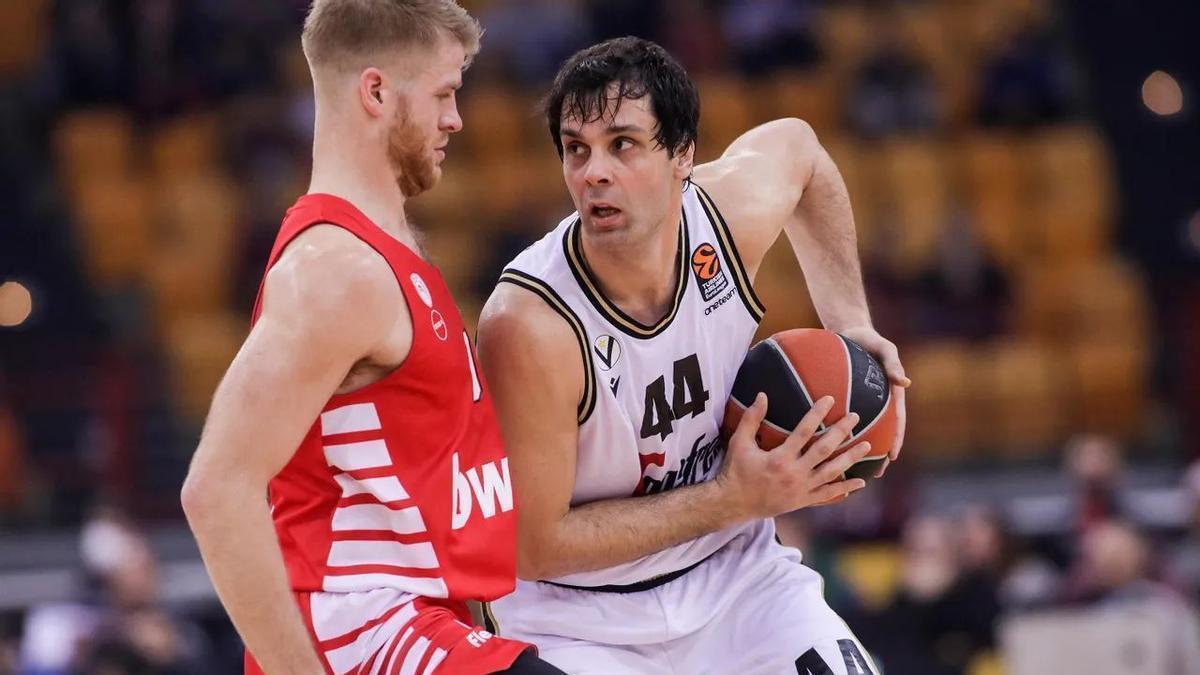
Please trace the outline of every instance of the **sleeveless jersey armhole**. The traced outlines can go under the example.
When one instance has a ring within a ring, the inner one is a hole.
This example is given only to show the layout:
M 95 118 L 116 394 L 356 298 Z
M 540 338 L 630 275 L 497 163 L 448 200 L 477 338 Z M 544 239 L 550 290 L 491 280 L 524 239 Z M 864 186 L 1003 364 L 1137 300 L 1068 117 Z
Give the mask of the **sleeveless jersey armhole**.
M 581 426 L 589 419 L 595 407 L 596 401 L 596 380 L 588 348 L 588 337 L 582 321 L 569 306 L 548 284 L 533 276 L 509 267 L 501 275 L 499 281 L 503 283 L 509 283 L 534 293 L 565 320 L 575 334 L 580 352 L 584 374 L 584 386 L 582 395 L 577 407 L 577 423 Z
M 767 309 L 755 292 L 752 282 L 738 251 L 731 230 L 713 201 L 706 191 L 697 184 L 692 183 L 696 190 L 701 205 L 719 241 L 722 255 L 731 271 L 740 296 L 745 307 L 755 322 L 760 323 L 765 315 Z

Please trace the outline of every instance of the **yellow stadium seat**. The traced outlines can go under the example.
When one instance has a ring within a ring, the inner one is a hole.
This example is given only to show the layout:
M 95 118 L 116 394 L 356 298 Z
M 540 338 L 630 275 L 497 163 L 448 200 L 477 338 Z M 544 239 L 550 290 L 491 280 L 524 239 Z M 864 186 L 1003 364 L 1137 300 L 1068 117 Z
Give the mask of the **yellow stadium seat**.
M 421 229 L 454 228 L 465 226 L 478 226 L 470 221 L 489 213 L 492 207 L 486 198 L 487 186 L 480 171 L 473 167 L 477 164 L 453 158 L 460 161 L 450 161 L 443 164 L 441 177 L 435 189 L 418 195 L 405 205 L 410 209 L 409 216 Z
M 904 46 L 926 63 L 934 64 L 944 62 L 952 57 L 951 46 L 945 23 L 941 14 L 941 5 L 934 3 L 899 5 L 896 10 Z
M 49 32 L 49 0 L 14 0 L 0 3 L 0 24 L 5 27 L 4 40 L 0 41 L 0 75 L 9 74 L 17 74 L 31 69 L 43 52 L 46 38 Z
M 150 141 L 151 168 L 159 178 L 188 176 L 212 173 L 216 168 L 220 148 L 219 119 L 216 114 L 202 114 L 175 119 L 154 132 Z
M 1052 129 L 1041 133 L 1030 142 L 1028 162 L 1033 172 L 1031 203 L 1032 208 L 1031 231 L 1038 258 L 1060 260 L 1096 257 L 1108 246 L 1115 191 L 1110 159 L 1104 141 L 1095 130 L 1085 126 L 1073 126 Z
M 55 154 L 60 174 L 63 178 L 70 193 L 74 195 L 85 180 L 99 176 L 116 177 L 128 177 L 135 171 L 134 134 L 132 121 L 124 111 L 112 109 L 93 109 L 71 113 L 61 118 L 54 131 Z
M 171 368 L 171 380 L 180 412 L 187 418 L 195 422 L 203 421 L 216 387 L 236 353 L 248 330 L 248 323 L 244 317 L 223 311 L 188 313 L 171 321 L 167 326 L 164 336 L 165 348 Z
M 974 222 L 981 240 L 998 262 L 1007 266 L 1013 266 L 1021 263 L 1027 248 L 1028 217 L 1026 191 L 1028 180 L 1018 137 L 1000 133 L 977 133 L 967 137 L 959 145 L 958 164 Z
M 696 161 L 700 163 L 719 157 L 732 141 L 761 121 L 752 106 L 752 93 L 748 85 L 737 79 L 720 76 L 710 76 L 697 79 L 697 85 L 702 103 L 699 130 L 699 141 Z
M 91 279 L 104 288 L 117 284 L 141 281 L 143 263 L 150 253 L 153 210 L 148 185 L 120 174 L 91 174 L 79 186 L 73 204 L 83 251 Z
M 479 270 L 481 254 L 484 249 L 481 245 L 487 238 L 487 232 L 464 230 L 450 230 L 442 228 L 431 228 L 424 233 L 426 247 L 432 261 L 441 271 L 451 291 L 457 297 L 465 297 L 471 289 Z
M 836 131 L 840 124 L 842 94 L 839 89 L 839 81 L 827 72 L 812 72 L 808 71 L 790 72 L 784 71 L 754 86 L 753 100 L 756 118 L 761 121 L 792 117 L 803 119 L 811 125 L 821 137 Z
M 472 90 L 462 97 L 460 108 L 464 122 L 463 131 L 451 140 L 451 145 L 457 145 L 460 139 L 477 160 L 500 156 L 514 156 L 528 151 L 533 140 L 530 136 L 530 130 L 537 122 L 535 102 L 496 86 Z
M 756 294 L 766 307 L 767 312 L 758 329 L 758 337 L 762 338 L 783 330 L 801 327 L 820 327 L 821 323 L 811 301 L 804 278 L 786 235 L 781 234 L 779 238 L 768 252 L 761 265 L 754 284 Z
M 1023 270 L 1018 279 L 1018 327 L 1023 333 L 1045 341 L 1066 345 L 1103 335 L 1126 344 L 1144 342 L 1150 319 L 1146 291 L 1136 273 L 1126 264 L 1113 257 L 1090 261 L 1079 261 L 1057 266 L 1034 266 Z
M 817 34 L 821 42 L 821 48 L 829 68 L 835 75 L 846 76 L 858 66 L 872 45 L 871 19 L 867 10 L 858 3 L 839 2 L 826 4 L 821 10 Z
M 233 279 L 227 271 L 231 269 L 237 252 L 239 207 L 236 187 L 222 176 L 209 175 L 171 180 L 158 187 L 158 212 L 161 225 L 153 255 L 148 260 L 147 275 L 160 322 L 168 323 L 181 316 L 196 312 L 210 312 L 225 306 L 229 302 Z
M 1003 660 L 999 654 L 990 650 L 978 653 L 968 663 L 966 675 L 1005 675 L 1006 671 Z
M 1068 352 L 1069 375 L 1072 387 L 1070 396 L 1076 428 L 1113 435 L 1125 439 L 1131 438 L 1144 428 L 1143 422 L 1146 406 L 1149 360 L 1148 347 L 1145 343 L 1112 341 L 1103 335 L 1095 339 L 1071 345 Z
M 980 434 L 976 380 L 979 366 L 968 345 L 957 342 L 938 342 L 916 345 L 905 349 L 903 356 L 906 372 L 914 383 L 906 395 L 907 422 L 905 446 L 925 457 L 950 457 L 967 451 Z
M 993 344 L 977 355 L 978 388 L 984 413 L 987 417 L 987 445 L 999 444 L 1011 455 L 1040 454 L 1065 434 L 1070 410 L 1064 400 L 1064 374 L 1053 350 L 1036 341 L 1017 339 L 1004 339 Z
M 885 142 L 880 154 L 890 200 L 891 214 L 899 228 L 897 259 L 901 270 L 914 273 L 927 264 L 935 253 L 939 234 L 948 217 L 949 191 L 947 169 L 942 147 L 935 141 L 912 139 L 899 139 Z
M 892 599 L 899 587 L 902 569 L 902 562 L 900 553 L 896 546 L 889 544 L 859 544 L 845 547 L 837 557 L 836 568 L 840 576 L 846 580 L 866 607 L 871 610 L 880 610 Z

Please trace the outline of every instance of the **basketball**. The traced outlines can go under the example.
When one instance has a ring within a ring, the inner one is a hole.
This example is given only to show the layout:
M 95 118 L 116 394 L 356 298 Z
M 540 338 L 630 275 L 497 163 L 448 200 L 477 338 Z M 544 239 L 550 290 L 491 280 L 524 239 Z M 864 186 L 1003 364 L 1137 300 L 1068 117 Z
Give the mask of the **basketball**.
M 819 329 L 795 329 L 777 333 L 753 346 L 738 371 L 722 424 L 722 434 L 727 440 L 759 392 L 767 395 L 767 414 L 756 436 L 759 446 L 770 450 L 783 442 L 817 400 L 826 395 L 834 397 L 834 404 L 818 430 L 817 435 L 849 413 L 857 413 L 860 418 L 852 434 L 839 448 L 839 452 L 863 441 L 871 442 L 871 452 L 846 472 L 846 477 L 868 479 L 874 475 L 891 450 L 897 425 L 896 407 L 887 376 L 877 360 L 854 342 L 833 332 Z

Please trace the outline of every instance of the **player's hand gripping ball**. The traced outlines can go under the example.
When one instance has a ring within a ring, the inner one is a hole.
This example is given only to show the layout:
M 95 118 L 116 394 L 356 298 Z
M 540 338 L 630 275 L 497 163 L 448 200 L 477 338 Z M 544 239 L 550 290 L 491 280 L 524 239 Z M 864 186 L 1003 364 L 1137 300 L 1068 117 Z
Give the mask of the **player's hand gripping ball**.
M 870 479 L 887 459 L 895 439 L 897 423 L 896 401 L 886 374 L 876 359 L 852 341 L 833 332 L 819 329 L 794 329 L 775 334 L 752 347 L 737 374 L 722 425 L 722 434 L 727 441 L 744 413 L 760 391 L 767 395 L 767 414 L 755 437 L 762 449 L 772 449 L 784 441 L 816 401 L 827 394 L 835 401 L 814 438 L 822 434 L 825 428 L 851 412 L 859 413 L 859 421 L 852 434 L 839 446 L 838 453 L 863 441 L 871 443 L 871 452 L 845 472 L 845 478 Z

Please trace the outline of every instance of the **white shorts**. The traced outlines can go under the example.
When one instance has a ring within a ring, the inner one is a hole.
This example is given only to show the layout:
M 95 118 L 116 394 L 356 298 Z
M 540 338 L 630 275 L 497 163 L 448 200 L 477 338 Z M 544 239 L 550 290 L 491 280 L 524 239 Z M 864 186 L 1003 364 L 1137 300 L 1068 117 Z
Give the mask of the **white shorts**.
M 636 593 L 612 593 L 569 589 L 542 583 L 520 583 L 517 592 L 489 605 L 501 636 L 535 644 L 541 657 L 572 675 L 658 674 L 873 675 L 880 673 L 861 644 L 823 598 L 823 581 L 817 573 L 801 564 L 799 551 L 775 543 L 773 527 L 764 527 L 740 536 L 698 567 L 663 586 Z

